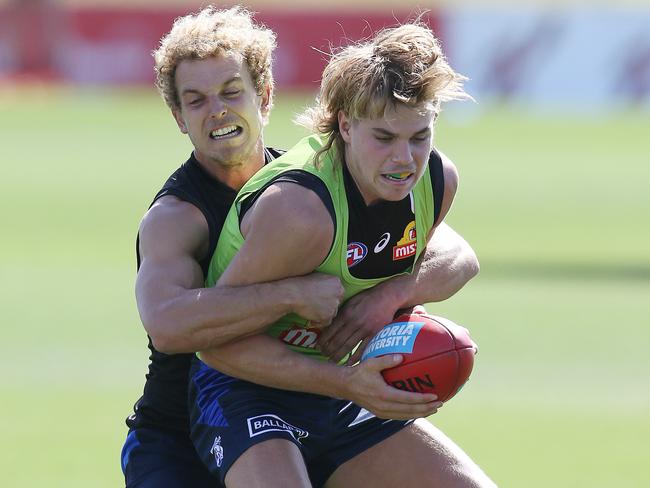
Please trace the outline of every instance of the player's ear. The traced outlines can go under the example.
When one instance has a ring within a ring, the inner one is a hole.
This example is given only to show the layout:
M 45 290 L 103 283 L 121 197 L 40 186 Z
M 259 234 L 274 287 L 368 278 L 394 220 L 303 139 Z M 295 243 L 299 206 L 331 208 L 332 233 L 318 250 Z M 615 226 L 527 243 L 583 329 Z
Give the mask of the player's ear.
M 268 118 L 270 110 L 272 106 L 272 98 L 273 90 L 270 84 L 267 84 L 263 89 L 261 95 L 261 102 L 260 111 L 262 115 L 265 119 Z
M 351 124 L 350 120 L 342 110 L 339 110 L 338 115 L 338 119 L 339 131 L 345 143 L 350 143 L 350 128 Z
M 187 127 L 183 118 L 180 112 L 180 110 L 172 110 L 172 114 L 178 126 L 180 131 L 184 134 L 188 133 Z

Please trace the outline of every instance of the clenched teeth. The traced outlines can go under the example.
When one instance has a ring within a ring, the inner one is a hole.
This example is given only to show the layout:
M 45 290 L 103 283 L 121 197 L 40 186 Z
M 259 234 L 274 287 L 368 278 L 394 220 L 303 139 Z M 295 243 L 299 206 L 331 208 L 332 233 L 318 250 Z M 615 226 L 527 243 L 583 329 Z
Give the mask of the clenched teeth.
M 395 173 L 385 174 L 384 176 L 389 179 L 392 180 L 397 181 L 401 181 L 406 179 L 412 174 L 409 172 L 402 172 L 400 173 Z
M 210 134 L 211 138 L 216 138 L 225 136 L 230 135 L 238 130 L 237 126 L 233 125 L 213 130 Z

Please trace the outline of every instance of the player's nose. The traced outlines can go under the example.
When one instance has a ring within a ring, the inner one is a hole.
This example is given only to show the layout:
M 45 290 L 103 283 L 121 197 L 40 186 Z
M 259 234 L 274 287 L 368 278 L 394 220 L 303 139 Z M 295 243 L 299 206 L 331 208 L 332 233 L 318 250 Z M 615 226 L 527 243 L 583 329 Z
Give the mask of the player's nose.
M 392 162 L 406 164 L 412 162 L 412 151 L 411 146 L 409 141 L 396 141 L 393 149 L 392 158 Z
M 227 112 L 227 106 L 221 98 L 217 96 L 212 96 L 208 98 L 209 110 L 209 116 L 215 118 L 221 118 L 225 116 Z

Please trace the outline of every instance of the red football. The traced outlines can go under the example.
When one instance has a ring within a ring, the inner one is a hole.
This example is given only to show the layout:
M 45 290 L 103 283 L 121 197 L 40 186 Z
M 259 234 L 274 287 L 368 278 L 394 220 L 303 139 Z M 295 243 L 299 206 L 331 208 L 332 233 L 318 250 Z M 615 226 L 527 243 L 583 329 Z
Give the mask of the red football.
M 447 401 L 457 393 L 468 379 L 472 370 L 477 347 L 471 339 L 468 330 L 447 319 L 426 314 L 405 314 L 399 316 L 392 322 L 381 329 L 368 344 L 360 360 L 396 353 L 403 355 L 403 361 L 398 366 L 381 371 L 384 379 L 393 386 L 400 389 L 417 392 L 435 393 L 440 401 Z

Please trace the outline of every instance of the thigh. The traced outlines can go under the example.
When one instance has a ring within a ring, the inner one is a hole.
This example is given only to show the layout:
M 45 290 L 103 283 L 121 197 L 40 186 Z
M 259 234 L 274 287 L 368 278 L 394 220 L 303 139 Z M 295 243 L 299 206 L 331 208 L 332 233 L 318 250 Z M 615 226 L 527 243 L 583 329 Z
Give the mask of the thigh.
M 327 435 L 317 447 L 317 456 L 306 456 L 310 477 L 314 486 L 322 487 L 338 467 L 403 429 L 407 425 L 413 420 L 391 420 L 381 419 L 364 409 L 349 401 L 334 399 L 328 399 L 329 404 L 326 412 L 321 412 L 321 418 L 326 419 L 325 424 Z
M 129 433 L 122 452 L 122 467 L 127 488 L 181 488 L 190 486 L 194 488 L 215 488 L 219 486 L 219 480 L 213 477 L 199 459 L 188 436 L 148 428 L 134 430 Z
M 457 445 L 425 419 L 418 420 L 339 466 L 326 483 L 327 488 L 359 486 L 414 488 L 419 487 L 462 488 L 496 487 L 493 483 L 471 459 Z
M 284 439 L 272 439 L 253 445 L 239 457 L 228 471 L 225 478 L 226 488 L 310 488 L 311 485 L 303 457 L 297 446 L 291 442 Z
M 273 389 L 238 380 L 227 380 L 222 374 L 201 365 L 190 384 L 191 420 L 191 438 L 201 460 L 211 473 L 229 487 L 278 486 L 295 487 L 310 486 L 304 459 L 314 457 L 313 453 L 321 441 L 320 428 L 314 421 L 312 412 L 320 409 L 319 405 L 325 401 L 312 395 L 302 394 Z

